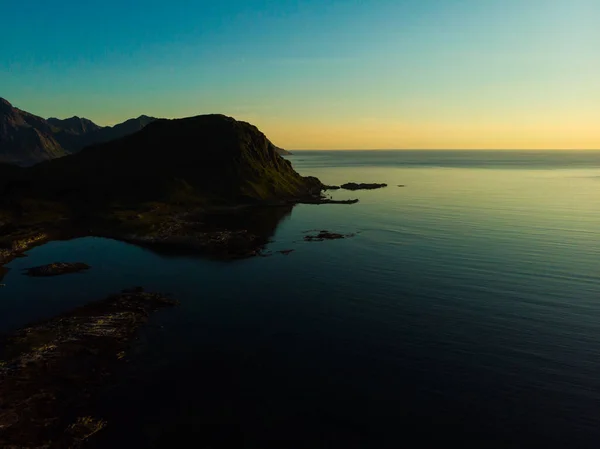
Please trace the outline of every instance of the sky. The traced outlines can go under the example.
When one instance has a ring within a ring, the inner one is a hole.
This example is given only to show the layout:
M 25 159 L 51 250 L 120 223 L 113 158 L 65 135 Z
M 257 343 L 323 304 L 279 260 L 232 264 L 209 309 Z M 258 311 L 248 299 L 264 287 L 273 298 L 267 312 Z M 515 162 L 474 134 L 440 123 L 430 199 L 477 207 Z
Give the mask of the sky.
M 290 149 L 600 149 L 600 0 L 169 0 L 39 1 L 20 2 L 0 0 L 3 19 L 0 43 L 0 94 L 15 106 L 43 117 L 84 116 L 104 126 L 144 114 L 172 118 L 219 112 L 257 125 L 275 144 Z

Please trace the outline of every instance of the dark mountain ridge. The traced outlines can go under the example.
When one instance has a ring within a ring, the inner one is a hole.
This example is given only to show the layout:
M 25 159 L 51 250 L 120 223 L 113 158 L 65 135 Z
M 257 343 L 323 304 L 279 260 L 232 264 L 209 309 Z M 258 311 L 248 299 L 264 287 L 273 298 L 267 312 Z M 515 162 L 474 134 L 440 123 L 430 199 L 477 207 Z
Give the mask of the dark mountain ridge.
M 42 118 L 13 107 L 7 100 L 0 98 L 0 163 L 7 163 L 24 166 L 32 165 L 47 160 L 64 156 L 68 154 L 56 139 L 52 125 Z
M 51 125 L 64 131 L 70 132 L 76 134 L 83 134 L 97 131 L 101 129 L 102 127 L 87 119 L 75 116 L 70 118 L 61 120 L 57 118 L 50 118 L 47 120 Z
M 90 198 L 103 203 L 114 201 L 167 200 L 173 196 L 188 196 L 202 199 L 217 198 L 230 201 L 253 200 L 298 196 L 307 193 L 314 185 L 314 178 L 305 179 L 292 169 L 290 162 L 280 157 L 274 145 L 254 125 L 221 115 L 203 115 L 175 120 L 160 119 L 152 122 L 138 132 L 116 140 L 91 146 L 72 156 L 47 162 L 28 169 L 34 196 L 63 201 L 81 200 L 86 202 Z
M 138 131 L 157 119 L 143 115 L 111 127 L 102 127 L 88 119 L 75 116 L 67 119 L 50 118 L 46 120 L 12 106 L 7 100 L 0 98 L 0 163 L 9 163 L 21 166 L 30 166 L 46 160 L 56 159 L 79 151 L 87 146 L 120 138 Z

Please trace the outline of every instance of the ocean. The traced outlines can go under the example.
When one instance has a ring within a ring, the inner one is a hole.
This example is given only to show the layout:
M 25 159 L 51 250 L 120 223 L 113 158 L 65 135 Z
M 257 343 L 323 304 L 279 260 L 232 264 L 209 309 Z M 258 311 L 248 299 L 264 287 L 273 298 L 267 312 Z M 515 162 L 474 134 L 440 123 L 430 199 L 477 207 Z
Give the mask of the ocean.
M 355 205 L 299 205 L 279 213 L 264 213 L 253 221 L 269 229 L 271 256 L 228 262 L 211 261 L 188 254 L 163 254 L 113 240 L 88 238 L 48 243 L 9 263 L 0 294 L 0 331 L 8 331 L 131 286 L 169 293 L 183 304 L 155 314 L 130 352 L 122 386 L 108 392 L 97 404 L 98 414 L 110 422 L 98 447 L 373 448 L 423 447 L 453 443 L 476 447 L 598 447 L 600 436 L 600 152 L 432 151 L 297 151 L 289 159 L 300 174 L 318 176 L 326 185 L 347 182 L 385 182 L 390 186 L 376 191 L 331 191 L 335 199 L 359 198 Z M 89 272 L 53 278 L 29 278 L 21 273 L 22 268 L 56 261 L 86 262 L 93 267 Z M 306 242 L 303 238 L 313 229 L 354 235 L 336 241 Z M 286 256 L 279 250 L 295 250 Z

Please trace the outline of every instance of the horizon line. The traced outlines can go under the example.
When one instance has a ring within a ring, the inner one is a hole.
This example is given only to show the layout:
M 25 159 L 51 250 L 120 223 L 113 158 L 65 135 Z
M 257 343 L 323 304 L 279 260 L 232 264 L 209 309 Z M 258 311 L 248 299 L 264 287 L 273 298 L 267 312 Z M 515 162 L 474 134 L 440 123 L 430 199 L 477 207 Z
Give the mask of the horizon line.
M 543 151 L 561 151 L 565 152 L 574 151 L 600 151 L 600 148 L 594 148 L 590 149 L 582 148 L 508 148 L 378 148 L 366 149 L 336 148 L 328 149 L 324 148 L 320 149 L 284 148 L 287 151 L 293 152 L 294 151 L 530 151 L 534 152 Z

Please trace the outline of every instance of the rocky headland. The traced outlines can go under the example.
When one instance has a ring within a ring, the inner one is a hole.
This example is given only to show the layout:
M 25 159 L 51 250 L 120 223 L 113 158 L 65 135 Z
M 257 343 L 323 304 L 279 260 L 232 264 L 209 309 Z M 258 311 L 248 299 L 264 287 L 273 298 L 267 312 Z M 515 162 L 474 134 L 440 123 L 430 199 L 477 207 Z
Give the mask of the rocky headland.
M 152 121 L 140 131 L 119 139 L 89 147 L 75 154 L 23 168 L 0 163 L 0 264 L 5 263 L 23 251 L 52 239 L 91 235 L 104 236 L 145 245 L 167 247 L 187 247 L 214 257 L 233 258 L 257 255 L 271 235 L 237 226 L 215 226 L 208 224 L 214 215 L 229 215 L 231 223 L 240 217 L 239 210 L 269 207 L 280 209 L 283 214 L 297 203 L 316 204 L 354 204 L 358 199 L 334 200 L 323 195 L 325 187 L 318 178 L 301 176 L 292 167 L 291 163 L 280 156 L 275 146 L 253 125 L 222 115 L 205 115 L 181 119 Z M 67 124 L 75 131 L 94 129 L 93 124 L 71 119 Z

